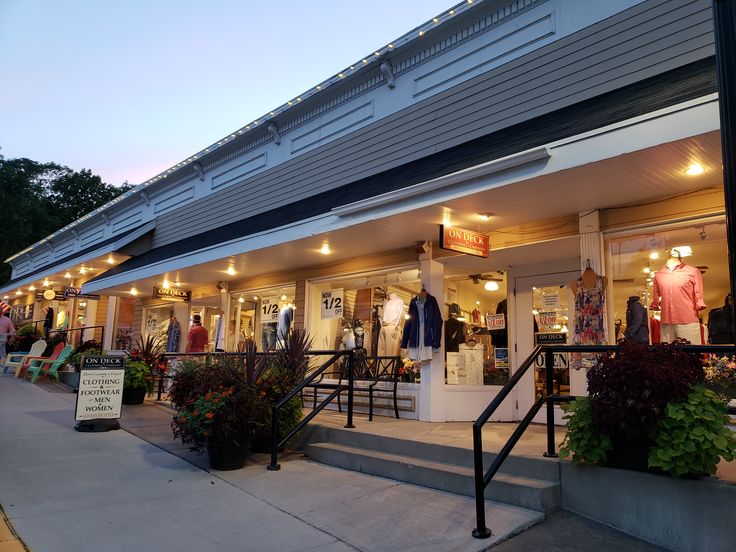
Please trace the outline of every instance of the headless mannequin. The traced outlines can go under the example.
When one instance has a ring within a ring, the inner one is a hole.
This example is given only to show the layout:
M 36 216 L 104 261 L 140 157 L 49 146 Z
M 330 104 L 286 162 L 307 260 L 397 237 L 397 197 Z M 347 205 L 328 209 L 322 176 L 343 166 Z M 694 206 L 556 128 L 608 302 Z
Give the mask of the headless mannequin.
M 598 276 L 594 270 L 589 266 L 588 266 L 581 275 L 582 285 L 585 290 L 590 289 L 595 286 Z M 574 295 L 578 290 L 578 278 L 568 284 Z M 603 275 L 601 285 L 604 292 L 608 282 L 607 278 Z

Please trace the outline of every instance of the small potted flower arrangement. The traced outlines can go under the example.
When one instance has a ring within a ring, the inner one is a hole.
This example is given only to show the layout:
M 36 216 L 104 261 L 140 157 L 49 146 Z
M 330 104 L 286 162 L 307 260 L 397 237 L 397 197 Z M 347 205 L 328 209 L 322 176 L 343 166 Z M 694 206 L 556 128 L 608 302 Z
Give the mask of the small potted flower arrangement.
M 704 367 L 705 371 L 705 383 L 708 388 L 730 399 L 736 398 L 736 361 L 733 356 L 725 355 L 721 356 L 717 355 L 711 355 L 705 363 Z
M 402 364 L 399 368 L 399 381 L 410 383 L 419 383 L 421 375 L 421 362 L 407 358 L 402 359 Z

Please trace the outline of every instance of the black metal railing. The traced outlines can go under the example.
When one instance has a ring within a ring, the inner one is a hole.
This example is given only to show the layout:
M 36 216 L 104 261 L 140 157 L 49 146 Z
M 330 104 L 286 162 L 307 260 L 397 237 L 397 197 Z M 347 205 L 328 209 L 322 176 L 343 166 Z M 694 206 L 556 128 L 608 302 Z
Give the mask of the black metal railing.
M 93 326 L 85 326 L 73 328 L 50 330 L 48 333 L 48 338 L 58 335 L 62 336 L 62 340 L 66 343 L 79 345 L 84 341 L 96 340 L 104 347 L 105 325 L 95 325 Z M 74 333 L 79 331 L 79 334 Z
M 267 469 L 272 471 L 279 470 L 280 466 L 277 462 L 278 449 L 282 446 L 311 421 L 315 416 L 344 391 L 348 390 L 347 420 L 345 428 L 354 428 L 353 421 L 354 381 L 354 351 L 309 351 L 310 356 L 321 355 L 331 355 L 329 359 L 316 369 L 310 371 L 303 381 L 272 406 L 271 451 L 271 458 Z M 278 430 L 278 421 L 279 411 L 294 397 L 301 394 L 306 387 L 312 387 L 333 390 L 319 404 L 315 404 L 314 409 L 283 437 L 279 441 Z M 335 384 L 318 382 L 315 381 L 342 359 L 346 358 L 347 385 L 341 382 Z
M 554 395 L 554 353 L 599 353 L 616 351 L 618 347 L 610 345 L 546 345 L 536 347 L 515 372 L 507 383 L 479 417 L 473 425 L 473 444 L 476 517 L 476 528 L 471 532 L 475 538 L 489 538 L 493 532 L 486 526 L 485 511 L 485 490 L 499 469 L 543 405 L 547 405 L 546 414 L 547 448 L 544 457 L 557 457 L 555 438 L 554 407 L 556 403 L 573 401 L 576 397 L 571 395 Z M 541 354 L 545 355 L 545 393 L 537 399 L 492 462 L 488 469 L 484 471 L 483 458 L 482 431 L 483 427 Z M 709 353 L 719 353 L 736 354 L 736 345 L 711 345 L 707 346 L 689 345 L 680 345 L 682 349 L 696 354 Z M 729 406 L 729 414 L 736 414 L 736 408 Z

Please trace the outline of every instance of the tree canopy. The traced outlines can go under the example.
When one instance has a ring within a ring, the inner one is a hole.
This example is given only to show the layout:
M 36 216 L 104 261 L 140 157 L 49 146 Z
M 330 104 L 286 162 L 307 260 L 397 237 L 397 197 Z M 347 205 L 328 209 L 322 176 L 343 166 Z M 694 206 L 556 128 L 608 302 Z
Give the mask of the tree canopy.
M 121 186 L 115 186 L 105 183 L 88 169 L 77 171 L 55 163 L 42 163 L 25 158 L 9 159 L 0 156 L 0 204 L 3 208 L 4 222 L 4 235 L 0 243 L 0 261 L 5 259 L 118 196 L 131 188 L 127 183 Z M 3 262 L 0 266 L 0 285 L 10 281 L 11 266 Z

